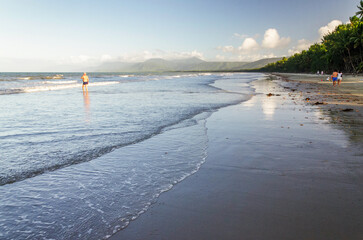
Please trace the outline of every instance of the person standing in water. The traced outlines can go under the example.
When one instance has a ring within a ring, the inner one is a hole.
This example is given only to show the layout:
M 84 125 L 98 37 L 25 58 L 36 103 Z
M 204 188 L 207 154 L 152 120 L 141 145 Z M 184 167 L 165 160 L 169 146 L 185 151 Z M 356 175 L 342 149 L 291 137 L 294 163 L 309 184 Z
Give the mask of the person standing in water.
M 87 88 L 89 81 L 89 79 L 86 73 L 84 72 L 83 76 L 81 78 L 83 81 L 82 89 L 84 92 L 85 88 L 88 93 L 88 88 Z

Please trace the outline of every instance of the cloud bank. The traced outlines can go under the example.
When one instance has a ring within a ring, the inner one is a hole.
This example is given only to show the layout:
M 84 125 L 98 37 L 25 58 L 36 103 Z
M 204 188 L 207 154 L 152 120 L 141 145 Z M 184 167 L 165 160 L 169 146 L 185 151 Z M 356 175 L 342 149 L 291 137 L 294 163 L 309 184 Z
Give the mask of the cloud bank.
M 332 21 L 327 24 L 327 25 L 320 27 L 318 31 L 319 37 L 315 42 L 320 42 L 323 37 L 328 34 L 332 32 L 336 29 L 336 27 L 342 24 L 342 21 L 338 20 L 332 20 Z M 307 50 L 313 43 L 314 42 L 304 39 L 300 39 L 302 40 L 298 40 L 297 45 L 292 48 L 288 50 L 288 54 L 291 55 L 302 52 L 303 50 Z
M 291 49 L 288 50 L 288 54 L 290 55 L 294 55 L 294 54 L 302 52 L 303 50 L 307 50 L 313 43 L 305 39 L 300 39 L 302 40 L 298 40 L 298 42 L 296 46 Z
M 124 53 L 118 56 L 113 56 L 106 54 L 99 56 L 90 56 L 86 55 L 72 56 L 65 58 L 60 59 L 57 63 L 57 65 L 67 65 L 82 66 L 93 67 L 101 65 L 102 63 L 111 62 L 142 62 L 149 59 L 154 58 L 161 58 L 169 60 L 172 59 L 183 59 L 195 57 L 202 59 L 205 59 L 202 53 L 195 50 L 188 52 L 187 51 L 183 52 L 169 52 L 157 49 L 157 50 L 150 51 L 146 50 L 141 52 L 135 53 Z
M 276 57 L 276 55 L 281 56 L 289 56 L 298 53 L 302 52 L 304 50 L 308 50 L 311 45 L 317 42 L 320 42 L 323 36 L 332 32 L 336 29 L 336 27 L 342 24 L 342 21 L 338 20 L 333 20 L 326 25 L 321 27 L 317 31 L 317 37 L 320 36 L 316 40 L 300 39 L 292 46 L 290 37 L 281 37 L 278 32 L 277 28 L 270 28 L 265 31 L 263 38 L 259 43 L 257 40 L 259 35 L 257 34 L 253 37 L 249 37 L 244 34 L 234 33 L 233 37 L 238 39 L 242 39 L 242 43 L 239 47 L 235 47 L 231 45 L 219 47 L 217 49 L 222 51 L 225 54 L 218 54 L 214 57 L 218 60 L 243 61 L 252 61 L 264 58 Z
M 249 51 L 254 51 L 259 49 L 259 45 L 256 41 L 255 39 L 251 38 L 246 38 L 243 42 L 241 46 L 238 48 L 240 51 L 251 52 Z
M 324 38 L 322 37 L 329 33 L 333 32 L 337 26 L 341 25 L 343 23 L 339 20 L 334 20 L 332 21 L 325 26 L 323 26 L 318 30 L 320 37 L 320 39 Z
M 281 38 L 278 33 L 276 29 L 271 28 L 265 31 L 264 38 L 262 42 L 262 47 L 270 49 L 278 48 L 282 48 L 287 46 L 290 42 L 291 41 L 290 37 L 286 38 Z
M 239 47 L 235 47 L 231 45 L 217 47 L 217 50 L 219 50 L 226 54 L 232 55 L 227 58 L 225 55 L 218 54 L 214 57 L 218 60 L 226 60 L 226 59 L 234 61 L 253 61 L 258 60 L 264 58 L 269 58 L 276 57 L 276 55 L 270 51 L 277 49 L 281 49 L 288 46 L 291 41 L 290 37 L 280 37 L 280 36 L 276 28 L 270 28 L 265 31 L 262 41 L 258 42 L 259 34 L 257 34 L 253 37 L 249 37 L 243 34 L 234 33 L 233 36 L 239 39 L 244 39 Z

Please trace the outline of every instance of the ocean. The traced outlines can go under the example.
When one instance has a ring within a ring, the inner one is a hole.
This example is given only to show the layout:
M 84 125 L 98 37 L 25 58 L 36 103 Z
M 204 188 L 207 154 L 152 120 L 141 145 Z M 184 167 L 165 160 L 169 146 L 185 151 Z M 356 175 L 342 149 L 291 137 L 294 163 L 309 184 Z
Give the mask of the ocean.
M 264 74 L 252 73 L 190 73 L 140 74 L 108 73 L 88 73 L 90 79 L 89 92 L 81 92 L 81 73 L 0 73 L 0 239 L 106 239 L 115 232 L 124 228 L 152 205 L 161 193 L 170 189 L 176 184 L 197 171 L 207 158 L 208 152 L 208 138 L 206 122 L 211 114 L 220 108 L 246 101 L 254 94 L 254 89 L 249 85 L 252 81 L 264 78 Z

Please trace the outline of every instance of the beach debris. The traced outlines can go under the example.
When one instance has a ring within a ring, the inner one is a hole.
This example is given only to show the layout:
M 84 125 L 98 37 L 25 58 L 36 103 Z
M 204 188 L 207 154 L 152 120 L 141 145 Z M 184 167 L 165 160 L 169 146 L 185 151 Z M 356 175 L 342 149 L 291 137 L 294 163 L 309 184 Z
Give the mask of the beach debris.
M 345 109 L 341 110 L 341 111 L 348 112 L 354 111 L 354 109 L 350 108 Z
M 309 101 L 310 99 L 308 96 L 306 99 L 305 97 L 305 101 Z
M 319 101 L 316 102 L 312 105 L 324 105 L 326 103 L 322 102 L 317 102 Z
M 304 126 L 304 124 L 300 124 L 300 126 Z
M 271 93 L 266 94 L 268 97 L 275 96 L 275 94 Z
M 281 96 L 281 94 L 277 94 L 274 96 Z

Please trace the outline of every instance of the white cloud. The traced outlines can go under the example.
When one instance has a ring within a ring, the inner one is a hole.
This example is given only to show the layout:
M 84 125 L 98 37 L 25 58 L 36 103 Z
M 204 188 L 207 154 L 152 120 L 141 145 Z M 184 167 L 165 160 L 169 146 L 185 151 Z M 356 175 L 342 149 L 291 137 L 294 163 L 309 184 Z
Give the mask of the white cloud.
M 272 58 L 277 57 L 276 55 L 272 53 L 264 54 L 256 53 L 258 54 L 242 54 L 238 56 L 238 60 L 241 61 L 255 61 L 266 58 Z
M 233 34 L 234 36 L 235 37 L 239 39 L 243 39 L 248 37 L 248 35 L 244 34 L 235 33 Z
M 183 59 L 187 58 L 196 57 L 202 59 L 204 59 L 203 53 L 199 52 L 195 50 L 194 51 L 188 52 L 165 52 L 159 56 L 161 57 L 159 58 L 170 59 Z
M 290 43 L 290 38 L 280 38 L 280 37 L 276 29 L 271 28 L 265 31 L 264 38 L 262 42 L 262 47 L 271 49 L 276 48 L 282 48 L 286 46 Z
M 291 49 L 288 50 L 288 54 L 290 55 L 294 55 L 293 54 L 302 52 L 303 50 L 307 50 L 312 44 L 313 43 L 305 39 L 300 39 L 302 40 L 299 40 L 297 45 Z
M 227 58 L 224 56 L 220 55 L 216 55 L 215 59 L 219 61 L 223 61 Z
M 259 46 L 255 39 L 251 38 L 246 38 L 243 42 L 241 46 L 238 49 L 241 51 L 253 51 L 259 49 Z
M 334 31 L 336 27 L 342 24 L 342 22 L 338 20 L 334 20 L 332 21 L 325 26 L 321 27 L 318 31 L 321 39 L 322 38 L 324 37 L 322 36 L 326 36 L 325 35 Z
M 216 48 L 219 50 L 222 50 L 224 52 L 233 52 L 234 51 L 234 47 L 232 46 L 225 46 L 221 47 L 221 46 Z
M 62 62 L 65 62 L 69 64 L 83 65 L 84 64 L 94 64 L 94 63 L 99 61 L 99 59 L 97 57 L 85 55 L 80 55 L 78 56 L 70 56 L 69 59 L 64 58 L 63 60 L 62 58 Z
M 270 28 L 265 31 L 263 39 L 262 40 L 259 34 L 257 34 L 252 37 L 248 37 L 247 35 L 243 35 L 238 33 L 234 33 L 234 37 L 238 38 L 243 39 L 241 44 L 239 47 L 233 46 L 229 46 L 217 47 L 217 50 L 223 51 L 220 55 L 216 55 L 215 60 L 236 61 L 255 61 L 261 59 L 278 57 L 275 55 L 281 56 L 281 54 L 286 54 L 289 48 L 287 48 L 291 41 L 290 37 L 281 37 L 276 29 Z M 299 41 L 296 47 L 292 48 L 291 51 L 297 51 L 309 47 L 310 43 L 304 39 Z
M 248 54 L 244 53 L 239 53 L 241 54 L 231 56 L 227 56 L 217 55 L 216 56 L 214 60 L 219 61 L 237 61 L 250 62 L 255 61 L 266 58 L 271 58 L 278 57 L 273 53 L 268 53 L 264 54 L 258 53 L 252 53 Z
M 107 54 L 103 54 L 105 55 L 102 55 L 100 61 L 103 62 L 111 62 L 115 60 L 115 58 Z
M 161 58 L 169 60 L 176 59 L 183 59 L 187 58 L 196 57 L 202 59 L 204 58 L 203 53 L 199 52 L 195 50 L 190 52 L 178 52 L 172 51 L 174 52 L 167 52 L 162 50 L 156 49 L 158 50 L 149 51 L 145 51 L 141 53 L 132 54 L 128 54 L 120 56 L 119 58 L 123 59 L 123 61 L 132 62 L 139 62 L 147 60 L 153 58 Z
M 70 65 L 81 66 L 94 67 L 99 65 L 105 62 L 141 62 L 152 58 L 175 59 L 182 59 L 186 58 L 197 57 L 204 60 L 203 54 L 197 51 L 183 52 L 168 52 L 160 50 L 156 50 L 150 51 L 146 50 L 141 52 L 135 53 L 125 53 L 121 55 L 117 56 L 113 56 L 106 54 L 99 56 L 89 56 L 87 55 L 71 56 L 67 58 L 63 58 L 56 62 L 59 65 Z

